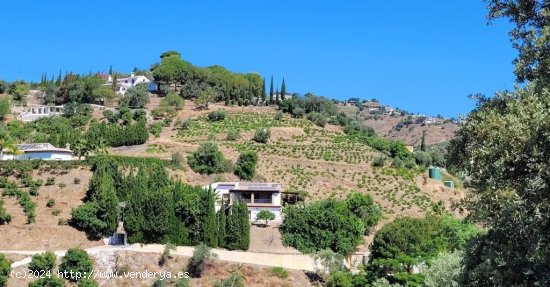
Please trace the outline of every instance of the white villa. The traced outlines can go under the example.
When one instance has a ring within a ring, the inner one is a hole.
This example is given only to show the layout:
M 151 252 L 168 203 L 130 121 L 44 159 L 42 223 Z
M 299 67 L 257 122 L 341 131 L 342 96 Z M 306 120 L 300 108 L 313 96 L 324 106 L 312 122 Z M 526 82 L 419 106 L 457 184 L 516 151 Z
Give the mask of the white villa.
M 250 221 L 256 221 L 256 215 L 262 210 L 269 210 L 275 214 L 275 221 L 282 221 L 282 205 L 281 192 L 282 188 L 281 184 L 277 183 L 240 182 L 218 182 L 210 185 L 211 188 L 217 193 L 218 199 L 216 203 L 216 211 L 220 210 L 223 202 L 224 205 L 231 205 L 235 199 L 243 199 L 247 204 L 249 212 Z M 210 186 L 205 186 L 204 188 L 208 188 Z
M 30 105 L 25 107 L 16 107 L 19 109 L 19 113 L 17 117 L 20 120 L 24 122 L 30 122 L 45 117 L 55 116 L 62 115 L 63 113 L 64 106 L 57 106 L 35 105 Z
M 62 161 L 74 159 L 72 150 L 70 150 L 68 144 L 66 148 L 58 148 L 49 143 L 32 143 L 30 144 L 21 144 L 17 145 L 17 149 L 19 150 L 20 154 L 15 155 L 10 153 L 6 149 L 2 152 L 0 160 L 30 160 L 34 159 L 45 160 L 62 160 Z
M 149 79 L 144 76 L 140 75 L 137 76 L 133 73 L 131 73 L 130 77 L 125 78 L 117 79 L 117 83 L 115 92 L 121 95 L 124 95 L 128 89 L 134 87 L 138 84 L 143 83 L 152 83 Z M 113 80 L 111 75 L 109 75 L 107 81 L 108 82 L 104 85 L 112 85 Z

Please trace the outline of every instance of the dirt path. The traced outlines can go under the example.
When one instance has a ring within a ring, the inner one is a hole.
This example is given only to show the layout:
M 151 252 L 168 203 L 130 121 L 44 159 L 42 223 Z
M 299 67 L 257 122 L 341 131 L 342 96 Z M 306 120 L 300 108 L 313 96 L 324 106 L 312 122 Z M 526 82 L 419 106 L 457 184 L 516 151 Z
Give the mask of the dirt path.
M 222 249 L 212 249 L 212 253 L 216 254 L 217 260 L 273 267 L 281 267 L 288 269 L 311 271 L 315 270 L 314 260 L 311 256 L 302 254 L 291 254 L 269 253 L 242 251 L 233 251 Z M 109 254 L 118 251 L 129 251 L 147 253 L 156 253 L 161 254 L 164 250 L 164 245 L 157 244 L 145 245 L 135 244 L 127 246 L 102 246 L 89 248 L 85 250 L 96 257 L 100 257 L 105 252 Z M 171 254 L 183 256 L 191 257 L 193 253 L 194 247 L 186 246 L 180 246 Z M 45 252 L 46 250 L 31 251 L 27 250 L 20 251 L 0 250 L 0 253 L 9 254 L 27 255 L 29 256 Z M 11 267 L 16 268 L 30 263 L 32 257 L 28 257 L 12 263 Z M 60 257 L 65 255 L 66 250 L 57 250 L 53 252 Z

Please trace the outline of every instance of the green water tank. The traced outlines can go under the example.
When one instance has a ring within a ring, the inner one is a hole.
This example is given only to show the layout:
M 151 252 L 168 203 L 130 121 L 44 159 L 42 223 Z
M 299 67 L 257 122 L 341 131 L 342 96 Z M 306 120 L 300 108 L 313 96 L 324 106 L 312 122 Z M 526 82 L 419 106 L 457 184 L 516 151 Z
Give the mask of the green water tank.
M 453 189 L 455 188 L 455 183 L 452 181 L 444 181 L 444 184 L 445 186 L 450 188 Z
M 429 166 L 429 178 L 431 178 L 437 180 L 441 180 L 441 171 L 439 167 L 435 167 L 431 166 L 430 168 Z

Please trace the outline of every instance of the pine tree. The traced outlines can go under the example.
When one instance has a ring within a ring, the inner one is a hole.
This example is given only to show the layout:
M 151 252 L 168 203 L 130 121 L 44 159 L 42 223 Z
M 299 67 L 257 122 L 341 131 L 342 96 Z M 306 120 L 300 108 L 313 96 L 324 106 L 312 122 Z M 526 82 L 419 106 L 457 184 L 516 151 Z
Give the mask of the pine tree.
M 284 100 L 285 100 L 286 92 L 286 87 L 285 80 L 283 77 L 281 88 L 281 99 Z
M 265 78 L 264 76 L 262 83 L 262 87 L 261 96 L 262 104 L 266 105 L 265 104 L 266 100 L 266 92 L 265 88 L 266 90 L 265 82 Z
M 215 195 L 212 189 L 210 188 L 205 192 L 205 197 L 207 208 L 205 211 L 203 225 L 203 236 L 204 243 L 211 247 L 217 247 L 218 243 L 218 235 L 217 233 L 218 229 L 215 210 Z
M 274 92 L 273 76 L 271 76 L 270 91 L 270 104 L 273 104 L 273 100 L 274 100 L 273 96 L 274 96 L 273 92 Z
M 276 101 L 275 99 L 276 104 L 278 104 L 280 100 L 280 97 L 279 90 L 277 87 L 276 94 Z
M 426 151 L 425 136 L 426 138 L 426 130 L 423 130 L 422 132 L 422 136 L 420 150 L 424 152 Z
M 220 210 L 219 210 L 217 214 L 218 224 L 218 246 L 221 247 L 226 247 L 226 237 L 225 239 L 226 231 L 226 216 L 225 207 L 223 204 Z

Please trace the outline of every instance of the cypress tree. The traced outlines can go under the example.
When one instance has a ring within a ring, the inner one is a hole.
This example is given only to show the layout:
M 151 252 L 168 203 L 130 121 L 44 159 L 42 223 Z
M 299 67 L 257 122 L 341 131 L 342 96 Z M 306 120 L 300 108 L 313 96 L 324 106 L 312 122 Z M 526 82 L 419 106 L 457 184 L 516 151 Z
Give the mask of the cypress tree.
M 238 245 L 239 249 L 244 250 L 248 250 L 250 243 L 250 223 L 248 209 L 246 203 L 243 201 L 239 201 L 239 203 L 237 207 L 238 211 L 238 224 L 240 225 L 239 230 L 240 228 L 241 232 Z
M 55 84 L 57 85 L 55 86 L 60 86 L 62 81 L 62 73 L 60 68 L 59 72 L 58 77 Z
M 219 210 L 217 215 L 218 221 L 218 246 L 226 248 L 226 237 L 225 239 L 226 231 L 226 218 L 225 207 L 223 204 L 220 210 Z
M 54 76 L 53 74 L 51 77 L 50 84 L 54 84 L 55 83 Z
M 273 88 L 274 90 L 273 80 L 273 76 L 271 76 L 270 91 L 270 104 L 272 104 L 274 99 L 273 96 L 274 96 L 273 91 L 274 91 Z
M 113 73 L 112 65 L 110 65 L 109 71 L 109 75 L 112 75 Z
M 205 197 L 207 208 L 205 211 L 203 225 L 203 237 L 204 243 L 211 247 L 217 247 L 218 243 L 218 236 L 217 232 L 218 228 L 217 223 L 215 209 L 215 197 L 214 193 L 210 187 L 205 193 Z
M 115 74 L 112 78 L 112 84 L 111 86 L 113 91 L 116 91 L 117 83 L 117 75 Z
M 285 100 L 286 93 L 286 89 L 285 80 L 283 77 L 281 88 L 281 99 L 284 100 Z
M 262 87 L 261 96 L 262 104 L 266 105 L 265 104 L 266 100 L 266 92 L 265 88 L 266 90 L 265 82 L 265 78 L 264 76 L 262 83 Z
M 280 96 L 278 88 L 277 87 L 276 94 L 276 104 L 278 104 L 280 100 Z

